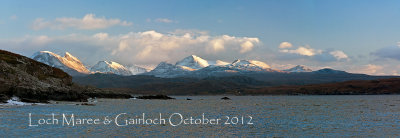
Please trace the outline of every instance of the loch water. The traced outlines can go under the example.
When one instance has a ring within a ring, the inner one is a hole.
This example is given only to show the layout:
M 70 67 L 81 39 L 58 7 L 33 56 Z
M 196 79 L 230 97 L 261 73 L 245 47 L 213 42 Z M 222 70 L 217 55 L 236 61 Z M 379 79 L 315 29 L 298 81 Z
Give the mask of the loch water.
M 217 137 L 225 136 L 232 137 L 379 137 L 400 137 L 400 95 L 345 95 L 341 96 L 227 96 L 232 100 L 221 100 L 222 96 L 173 96 L 176 100 L 150 100 L 128 99 L 97 99 L 93 106 L 70 102 L 54 102 L 42 105 L 0 105 L 0 136 L 5 137 L 76 137 L 80 136 L 87 137 L 153 137 L 194 136 Z M 143 114 L 150 119 L 163 118 L 167 119 L 165 124 L 129 124 L 124 126 L 125 120 L 141 118 Z M 63 113 L 69 120 L 74 115 L 75 122 L 80 119 L 99 119 L 98 124 L 93 124 L 93 120 L 82 124 L 69 125 L 63 124 Z M 221 119 L 218 124 L 196 124 L 195 119 Z M 44 124 L 38 124 L 40 119 L 51 119 L 53 113 L 59 124 L 49 121 Z M 105 118 L 109 119 L 110 123 L 104 123 Z M 180 123 L 184 118 L 188 124 Z M 191 125 L 190 116 L 194 119 Z M 172 124 L 167 120 L 171 117 Z M 119 118 L 114 120 L 119 114 Z

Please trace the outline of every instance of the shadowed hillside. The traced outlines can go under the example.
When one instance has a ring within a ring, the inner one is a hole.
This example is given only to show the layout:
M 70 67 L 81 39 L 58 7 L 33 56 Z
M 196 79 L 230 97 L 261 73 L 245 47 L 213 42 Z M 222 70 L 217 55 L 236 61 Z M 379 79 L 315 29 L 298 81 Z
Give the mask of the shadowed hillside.
M 367 80 L 356 80 L 336 83 L 320 84 L 311 85 L 297 86 L 289 86 L 269 87 L 253 89 L 248 89 L 244 92 L 247 94 L 252 94 L 256 95 L 261 94 L 280 94 L 297 95 L 301 94 L 312 95 L 360 95 L 383 94 L 400 94 L 400 78 L 393 78 L 389 79 Z
M 193 77 L 163 78 L 146 75 L 122 76 L 111 74 L 102 74 L 98 73 L 81 77 L 74 77 L 73 81 L 83 85 L 89 85 L 101 88 L 133 94 L 165 94 L 184 95 L 231 94 L 239 95 L 254 94 L 291 94 L 288 92 L 284 92 L 278 91 L 278 93 L 266 91 L 267 92 L 260 91 L 264 88 L 275 88 L 278 86 L 285 86 L 296 87 L 304 85 L 329 83 L 340 82 L 352 80 L 369 80 L 392 77 L 390 76 L 371 76 L 362 74 L 340 73 L 336 74 L 316 73 L 268 73 L 246 74 L 246 76 L 218 76 L 198 78 L 199 77 Z

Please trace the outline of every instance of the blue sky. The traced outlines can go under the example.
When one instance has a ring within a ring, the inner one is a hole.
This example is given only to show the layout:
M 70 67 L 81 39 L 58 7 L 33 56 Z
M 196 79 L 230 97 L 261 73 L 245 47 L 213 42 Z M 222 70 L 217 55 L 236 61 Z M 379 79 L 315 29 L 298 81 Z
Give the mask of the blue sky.
M 5 0 L 0 2 L 0 48 L 23 54 L 28 56 L 39 50 L 50 50 L 60 53 L 68 51 L 80 58 L 84 63 L 93 64 L 97 58 L 116 60 L 125 64 L 146 64 L 153 65 L 162 60 L 173 62 L 187 56 L 175 53 L 194 54 L 213 60 L 221 59 L 231 61 L 235 58 L 257 59 L 265 62 L 277 68 L 284 68 L 290 65 L 303 64 L 316 68 L 329 67 L 356 72 L 372 74 L 396 74 L 400 67 L 392 66 L 399 64 L 400 55 L 392 52 L 390 56 L 385 55 L 386 51 L 396 51 L 400 36 L 400 1 L 392 0 L 381 1 L 377 0 L 263 0 L 255 1 L 233 0 L 225 0 L 217 1 L 213 0 L 189 1 L 182 0 L 168 1 L 116 1 L 104 1 L 94 0 L 76 1 L 72 0 L 64 1 L 43 0 L 39 1 L 25 1 Z M 88 25 L 81 21 L 85 16 L 100 20 L 94 27 L 80 25 Z M 95 40 L 89 40 L 97 34 L 106 34 L 107 38 L 98 45 Z M 288 42 L 293 46 L 284 48 L 278 48 L 282 42 Z M 147 31 L 154 31 L 150 38 L 144 37 Z M 161 55 L 150 60 L 145 55 Z M 145 40 L 155 41 L 158 43 L 138 43 Z M 93 58 L 86 57 L 88 52 L 94 52 Z M 163 34 L 162 39 L 154 39 L 159 34 Z M 185 33 L 190 33 L 191 38 L 183 37 Z M 57 20 L 62 18 L 66 19 L 61 22 Z M 201 36 L 208 39 L 202 41 Z M 128 46 L 120 46 L 124 42 Z M 223 49 L 217 49 L 221 44 Z M 159 47 L 153 45 L 166 45 Z M 256 40 L 246 38 L 258 38 Z M 126 51 L 130 53 L 120 53 Z

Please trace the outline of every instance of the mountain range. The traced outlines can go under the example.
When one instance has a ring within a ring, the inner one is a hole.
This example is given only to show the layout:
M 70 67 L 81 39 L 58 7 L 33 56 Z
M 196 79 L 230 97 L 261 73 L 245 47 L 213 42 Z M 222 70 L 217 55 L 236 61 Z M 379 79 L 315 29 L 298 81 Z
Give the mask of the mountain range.
M 326 68 L 314 71 L 304 65 L 300 65 L 284 70 L 273 69 L 266 63 L 255 60 L 248 60 L 238 59 L 231 63 L 220 61 L 209 61 L 194 55 L 191 55 L 173 64 L 165 62 L 162 62 L 152 70 L 141 74 L 126 76 L 111 74 L 98 73 L 85 76 L 74 77 L 73 81 L 79 84 L 92 86 L 134 94 L 170 94 L 177 95 L 230 94 L 241 95 L 270 93 L 270 89 L 264 90 L 267 87 L 292 86 L 313 85 L 317 84 L 332 83 L 354 80 L 369 80 L 391 78 L 396 76 L 373 76 L 362 74 L 354 74 L 343 71 Z M 278 93 L 283 94 L 288 93 L 282 89 L 278 89 L 272 93 Z
M 171 64 L 166 62 L 161 62 L 157 67 L 150 71 L 140 75 L 152 75 L 158 77 L 166 78 L 185 77 L 196 77 L 219 76 L 225 76 L 253 74 L 262 73 L 260 74 L 271 73 L 281 73 L 285 74 L 292 73 L 345 73 L 347 72 L 326 68 L 319 70 L 313 71 L 309 68 L 303 65 L 298 65 L 294 67 L 284 70 L 273 69 L 267 64 L 263 62 L 255 60 L 248 60 L 238 59 L 231 63 L 219 60 L 215 61 L 208 61 L 194 55 L 191 55 L 179 61 L 175 64 Z
M 90 69 L 93 70 L 104 70 L 111 73 L 94 73 L 90 71 L 75 57 L 68 53 L 62 57 L 48 51 L 44 51 L 35 54 L 36 60 L 44 61 L 48 64 L 53 64 L 53 67 L 14 53 L 0 50 L 0 102 L 4 102 L 14 95 L 27 102 L 47 102 L 47 100 L 85 101 L 89 97 L 129 98 L 131 94 L 172 94 L 179 95 L 224 94 L 247 95 L 270 94 L 389 94 L 398 93 L 400 82 L 398 76 L 371 76 L 363 74 L 354 74 L 332 69 L 323 69 L 315 71 L 311 71 L 305 67 L 301 66 L 295 67 L 288 71 L 283 71 L 271 69 L 267 64 L 258 61 L 250 60 L 237 60 L 232 63 L 223 65 L 215 65 L 208 61 L 208 66 L 198 69 L 194 69 L 200 64 L 205 64 L 188 60 L 190 64 L 171 64 L 164 62 L 160 63 L 159 68 L 148 73 L 165 72 L 170 73 L 176 71 L 180 71 L 188 73 L 188 75 L 172 77 L 157 77 L 153 75 L 145 75 L 145 73 L 137 75 L 118 75 L 112 72 L 127 73 L 128 68 L 124 68 L 119 64 L 111 62 L 101 61 Z M 54 66 L 71 70 L 76 68 L 75 72 L 79 72 L 90 73 L 87 75 L 72 77 L 60 69 Z M 198 73 L 204 75 L 207 70 L 211 71 L 209 75 L 203 76 L 194 76 Z M 82 84 L 91 86 L 81 87 Z M 124 69 L 122 70 L 115 70 L 114 68 Z M 197 60 L 197 58 L 191 58 Z
M 143 73 L 148 71 L 146 69 L 141 67 L 135 66 L 126 67 L 116 62 L 112 61 L 100 61 L 89 69 L 76 57 L 72 56 L 70 53 L 66 52 L 63 58 L 59 55 L 49 51 L 39 51 L 32 55 L 31 58 L 37 61 L 47 64 L 47 65 L 61 69 L 66 72 L 72 76 L 82 76 L 95 73 L 99 73 L 114 74 L 127 76 L 132 75 Z
M 112 61 L 101 61 L 87 69 L 85 65 L 76 57 L 67 52 L 65 53 L 64 58 L 50 51 L 41 51 L 34 54 L 31 59 L 33 59 L 51 66 L 59 68 L 73 76 L 83 76 L 96 73 L 113 74 L 125 76 L 136 75 L 151 75 L 157 77 L 165 78 L 188 77 L 198 77 L 202 78 L 212 76 L 230 76 L 241 75 L 264 74 L 288 74 L 299 73 L 336 74 L 346 74 L 348 72 L 326 68 L 314 71 L 303 65 L 298 65 L 289 69 L 281 70 L 271 68 L 269 65 L 263 62 L 255 60 L 248 60 L 238 59 L 230 63 L 221 60 L 209 61 L 195 55 L 191 55 L 182 59 L 174 64 L 163 62 L 159 63 L 152 71 L 148 71 L 144 68 L 137 66 L 133 66 L 127 67 L 116 62 Z

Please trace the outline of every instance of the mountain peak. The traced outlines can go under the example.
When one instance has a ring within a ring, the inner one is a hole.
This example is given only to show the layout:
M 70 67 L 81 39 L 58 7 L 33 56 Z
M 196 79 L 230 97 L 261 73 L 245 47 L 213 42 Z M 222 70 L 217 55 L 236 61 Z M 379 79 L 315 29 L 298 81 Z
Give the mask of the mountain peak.
M 116 62 L 112 61 L 100 61 L 90 69 L 93 72 L 99 72 L 106 73 L 110 72 L 118 75 L 122 75 L 127 76 L 132 75 L 131 70 L 130 72 L 127 68 L 120 64 Z
M 64 57 L 68 57 L 75 58 L 77 57 L 71 56 L 73 55 L 68 52 L 65 52 Z
M 103 62 L 107 64 L 113 68 L 126 68 L 124 66 L 116 62 L 112 61 L 101 61 L 99 62 Z
M 339 70 L 335 70 L 330 68 L 325 68 L 315 71 L 314 72 L 314 73 L 327 74 L 336 74 L 343 73 L 347 73 L 347 72 Z
M 195 55 L 191 55 L 187 57 L 186 57 L 183 59 L 177 62 L 175 65 L 180 66 L 182 66 L 194 69 L 199 69 L 209 66 L 209 65 L 208 61 L 201 58 Z
M 68 59 L 69 61 L 73 61 L 78 63 L 81 64 L 82 64 L 80 60 L 68 52 L 65 52 L 64 58 Z
M 68 56 L 66 55 L 71 56 L 72 56 L 69 52 L 65 52 L 65 56 Z
M 35 53 L 30 57 L 33 58 L 39 55 L 43 55 L 47 54 L 47 55 L 56 57 L 60 57 L 60 56 L 52 52 L 48 51 L 39 51 Z
M 256 67 L 262 69 L 267 69 L 271 67 L 267 64 L 263 62 L 255 60 L 242 60 L 238 59 L 236 60 L 231 64 L 232 66 L 241 67 Z
M 77 75 L 88 74 L 90 73 L 88 69 L 84 66 L 79 59 L 75 57 L 70 54 L 71 53 L 66 52 L 64 57 L 62 57 L 52 52 L 48 51 L 38 51 L 40 52 L 36 52 L 31 58 L 35 60 L 44 63 L 53 67 L 55 67 L 59 68 L 63 70 L 71 75 Z
M 282 71 L 293 72 L 311 72 L 313 71 L 309 68 L 303 65 L 296 65 L 296 66 L 289 69 L 284 70 Z
M 36 53 L 44 53 L 55 54 L 53 52 L 47 51 L 40 51 Z
M 143 73 L 146 75 L 153 75 L 157 77 L 162 77 L 169 78 L 184 75 L 186 72 L 191 71 L 194 69 L 185 66 L 175 65 L 165 62 L 160 62 L 154 69 L 149 72 Z

